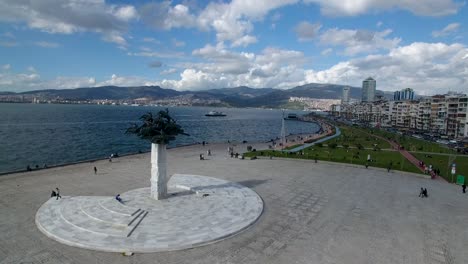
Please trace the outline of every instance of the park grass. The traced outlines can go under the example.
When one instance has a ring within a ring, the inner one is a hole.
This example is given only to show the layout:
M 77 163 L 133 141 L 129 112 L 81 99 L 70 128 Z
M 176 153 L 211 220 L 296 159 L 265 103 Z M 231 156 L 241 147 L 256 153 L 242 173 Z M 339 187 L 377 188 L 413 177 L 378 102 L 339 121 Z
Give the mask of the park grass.
M 368 163 L 370 167 L 388 168 L 389 164 L 392 163 L 392 170 L 398 170 L 416 173 L 422 173 L 418 168 L 408 161 L 397 151 L 382 151 L 350 149 L 340 148 L 333 148 L 312 146 L 312 147 L 307 148 L 302 152 L 298 152 L 294 153 L 285 151 L 265 150 L 262 150 L 254 152 L 249 152 L 245 154 L 246 157 L 265 156 L 306 159 L 313 159 L 336 162 L 352 164 L 365 165 L 367 162 L 367 157 L 370 153 L 371 158 L 373 161 Z
M 375 134 L 386 138 L 395 141 L 409 151 L 416 151 L 436 153 L 446 153 L 450 154 L 452 153 L 456 153 L 456 151 L 447 147 L 447 146 L 439 144 L 434 142 L 418 139 L 412 137 L 389 132 L 384 130 L 378 129 L 372 129 L 371 131 Z
M 451 168 L 448 163 L 450 156 L 446 155 L 430 154 L 412 153 L 417 159 L 424 161 L 425 164 L 434 166 L 433 168 L 439 169 L 441 176 L 449 182 L 456 182 L 456 174 L 457 175 L 465 175 L 465 182 L 468 182 L 467 177 L 468 179 L 468 156 L 455 156 L 456 169 L 456 173 L 455 177 L 452 178 L 451 172 Z
M 329 141 L 323 142 L 326 144 L 335 143 L 338 145 L 347 145 L 353 147 L 361 146 L 365 148 L 373 148 L 376 146 L 381 149 L 391 148 L 390 144 L 386 141 L 382 139 L 374 137 L 368 134 L 370 131 L 363 129 L 346 126 L 339 126 L 341 131 L 341 135 L 336 138 L 328 140 Z

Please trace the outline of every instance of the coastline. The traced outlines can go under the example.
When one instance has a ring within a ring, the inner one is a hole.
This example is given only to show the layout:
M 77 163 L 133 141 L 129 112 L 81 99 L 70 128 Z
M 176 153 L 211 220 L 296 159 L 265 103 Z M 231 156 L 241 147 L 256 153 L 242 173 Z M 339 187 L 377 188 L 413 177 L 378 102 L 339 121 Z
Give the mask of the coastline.
M 33 169 L 29 171 L 26 169 L 18 170 L 14 171 L 0 172 L 0 179 L 9 176 L 19 174 L 24 174 L 36 172 L 45 171 L 52 169 L 61 168 L 69 166 L 106 161 L 108 160 L 108 157 L 103 157 L 101 158 L 90 159 L 58 164 L 52 165 L 45 168 L 41 167 L 37 169 Z M 245 146 L 245 150 L 242 152 L 247 152 L 247 146 L 252 145 L 263 145 L 267 146 L 268 142 L 246 142 L 248 143 L 237 142 L 225 143 L 216 142 L 212 143 L 208 143 L 204 146 L 200 143 L 195 143 L 191 144 L 168 147 L 167 148 L 168 151 L 198 146 L 202 147 L 204 153 L 210 146 L 216 147 L 223 146 L 226 148 L 229 146 L 235 146 L 241 145 Z M 150 150 L 146 151 L 132 153 L 125 153 L 114 159 L 116 161 L 122 158 L 135 157 L 141 155 L 146 155 L 152 152 Z

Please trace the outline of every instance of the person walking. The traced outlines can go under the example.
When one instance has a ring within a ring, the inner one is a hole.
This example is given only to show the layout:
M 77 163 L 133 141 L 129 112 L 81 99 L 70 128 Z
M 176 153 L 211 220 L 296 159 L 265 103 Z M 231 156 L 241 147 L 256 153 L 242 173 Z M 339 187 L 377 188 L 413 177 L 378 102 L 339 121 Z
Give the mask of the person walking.
M 60 194 L 60 191 L 58 187 L 56 187 L 56 199 L 57 201 L 60 197 L 60 200 L 62 198 Z
M 463 183 L 462 188 L 463 193 L 466 193 L 466 184 L 464 184 Z
M 94 170 L 95 176 L 97 173 L 97 168 L 98 167 L 94 166 Z

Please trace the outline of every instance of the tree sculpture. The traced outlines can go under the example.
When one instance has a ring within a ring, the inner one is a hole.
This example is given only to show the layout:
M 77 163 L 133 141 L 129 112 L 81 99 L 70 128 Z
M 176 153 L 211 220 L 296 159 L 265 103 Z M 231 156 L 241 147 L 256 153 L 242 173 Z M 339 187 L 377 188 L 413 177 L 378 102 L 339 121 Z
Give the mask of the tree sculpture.
M 166 146 L 170 141 L 174 140 L 178 134 L 187 135 L 184 131 L 169 114 L 168 108 L 165 111 L 161 110 L 154 116 L 149 112 L 140 117 L 140 121 L 144 122 L 140 125 L 134 124 L 126 130 L 126 134 L 135 134 L 142 139 L 152 142 L 151 155 L 151 197 L 157 200 L 164 199 L 167 195 L 167 183 L 169 179 L 166 174 Z

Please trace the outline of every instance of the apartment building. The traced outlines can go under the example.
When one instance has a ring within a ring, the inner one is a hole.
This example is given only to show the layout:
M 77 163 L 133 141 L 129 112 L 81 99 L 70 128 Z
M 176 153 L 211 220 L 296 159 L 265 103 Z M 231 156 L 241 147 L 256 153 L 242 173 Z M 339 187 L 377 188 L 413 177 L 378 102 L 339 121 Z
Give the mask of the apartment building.
M 451 138 L 468 137 L 468 96 L 463 94 L 448 94 L 446 95 L 439 95 L 423 98 L 417 101 L 386 101 L 364 102 L 355 104 L 343 105 L 339 107 L 332 107 L 332 114 L 334 115 L 369 123 L 370 125 L 386 127 L 395 127 L 404 130 L 414 130 L 447 136 Z

